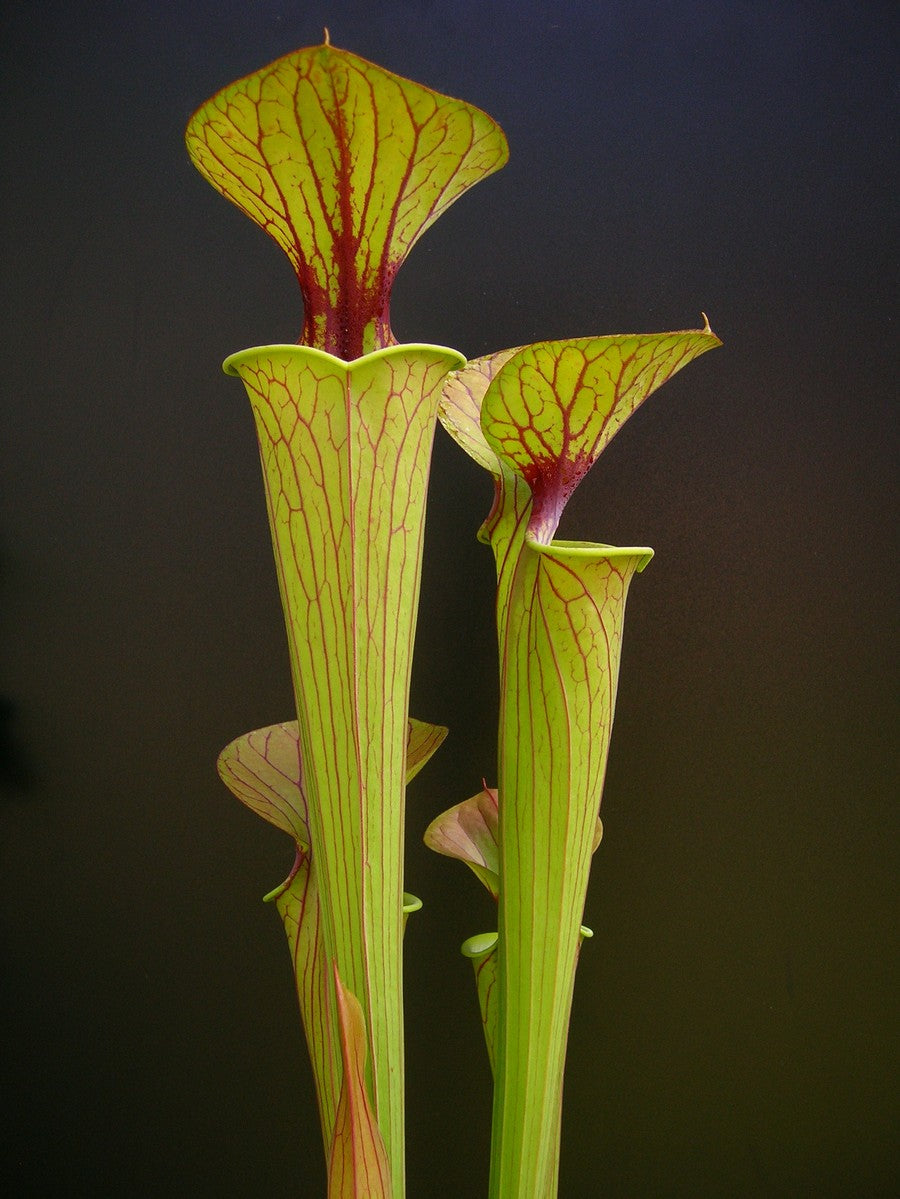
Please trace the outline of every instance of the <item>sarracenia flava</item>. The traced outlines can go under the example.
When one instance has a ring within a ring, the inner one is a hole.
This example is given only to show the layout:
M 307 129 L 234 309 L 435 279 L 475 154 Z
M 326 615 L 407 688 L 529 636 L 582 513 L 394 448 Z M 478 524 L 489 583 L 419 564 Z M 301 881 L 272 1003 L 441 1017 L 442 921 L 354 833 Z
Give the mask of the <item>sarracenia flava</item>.
M 442 346 L 396 343 L 390 328 L 391 285 L 411 246 L 451 202 L 506 163 L 504 132 L 487 114 L 331 46 L 298 50 L 219 91 L 190 118 L 186 138 L 190 157 L 206 179 L 277 241 L 293 263 L 303 299 L 299 343 L 253 347 L 230 355 L 224 369 L 244 382 L 254 414 L 296 703 L 296 719 L 239 736 L 219 755 L 220 776 L 241 801 L 293 838 L 297 855 L 289 876 L 271 895 L 285 924 L 315 1080 L 332 1199 L 401 1199 L 405 1192 L 402 936 L 407 914 L 421 905 L 403 889 L 405 785 L 443 741 L 446 729 L 409 719 L 408 702 L 431 448 L 438 415 L 456 441 L 495 477 L 495 502 L 480 534 L 495 553 L 501 690 L 498 791 L 487 789 L 435 820 L 425 836 L 432 848 L 467 861 L 498 898 L 498 931 L 466 944 L 475 965 L 495 1086 L 490 1194 L 501 1199 L 556 1195 L 567 1026 L 591 856 L 599 841 L 598 812 L 612 721 L 626 592 L 652 551 L 553 540 L 565 501 L 613 434 L 651 391 L 718 341 L 710 330 L 545 342 L 475 360 Z

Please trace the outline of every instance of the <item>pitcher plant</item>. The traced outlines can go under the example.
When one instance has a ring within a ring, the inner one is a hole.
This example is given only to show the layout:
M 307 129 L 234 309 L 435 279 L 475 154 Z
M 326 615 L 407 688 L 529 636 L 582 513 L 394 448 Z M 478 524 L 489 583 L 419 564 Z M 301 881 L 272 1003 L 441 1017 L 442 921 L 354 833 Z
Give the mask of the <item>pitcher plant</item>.
M 425 837 L 430 847 L 468 862 L 498 900 L 498 930 L 463 947 L 475 964 L 485 1036 L 495 1079 L 490 1195 L 507 1199 L 556 1195 L 563 1077 L 568 1023 L 590 862 L 601 836 L 598 813 L 613 715 L 625 596 L 653 551 L 553 540 L 563 508 L 572 491 L 627 416 L 673 373 L 718 342 L 709 328 L 667 334 L 580 338 L 507 350 L 470 362 L 455 348 L 397 343 L 390 329 L 391 286 L 412 245 L 449 204 L 507 162 L 503 130 L 480 109 L 423 87 L 329 44 L 297 50 L 221 90 L 198 109 L 187 126 L 187 152 L 202 175 L 282 246 L 302 291 L 302 323 L 298 343 L 251 347 L 228 356 L 223 369 L 244 383 L 254 416 L 279 589 L 285 621 L 297 718 L 235 738 L 219 755 L 219 775 L 242 802 L 294 839 L 295 861 L 288 878 L 270 894 L 285 926 L 315 1083 L 331 1199 L 400 1199 L 405 1194 L 402 934 L 406 917 L 422 904 L 404 891 L 405 785 L 441 744 L 447 729 L 409 718 L 408 705 L 432 441 L 438 416 L 450 434 L 494 479 L 495 503 L 479 534 L 495 552 L 500 687 L 499 783 L 434 820 Z

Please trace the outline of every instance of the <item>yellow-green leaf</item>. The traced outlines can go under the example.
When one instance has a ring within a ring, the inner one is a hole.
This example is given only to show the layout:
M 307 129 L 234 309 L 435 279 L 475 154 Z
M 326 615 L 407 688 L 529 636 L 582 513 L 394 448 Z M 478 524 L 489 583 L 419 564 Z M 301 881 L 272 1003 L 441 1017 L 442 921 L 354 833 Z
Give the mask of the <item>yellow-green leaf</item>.
M 591 856 L 597 841 L 597 823 L 615 702 L 625 601 L 631 577 L 647 563 L 652 551 L 554 542 L 549 547 L 526 541 L 513 572 L 501 637 L 499 946 L 496 970 L 499 995 L 491 1195 L 544 1193 L 547 1178 L 555 1179 L 559 1112 L 568 1023 Z
M 447 372 L 464 364 L 461 354 L 440 346 L 393 346 L 348 363 L 314 348 L 293 346 L 260 347 L 231 356 L 225 369 L 241 377 L 250 397 L 257 428 L 280 592 L 285 613 L 302 753 L 312 855 L 317 873 L 327 959 L 336 961 L 342 978 L 363 1005 L 371 1043 L 374 1105 L 400 1193 L 402 1179 L 404 1106 L 402 1070 L 402 966 L 401 959 L 405 788 L 409 734 L 407 714 L 430 455 L 440 390 Z
M 449 434 L 495 478 L 494 505 L 479 534 L 494 550 L 498 577 L 497 606 L 501 699 L 499 782 L 499 833 L 488 838 L 477 797 L 439 818 L 430 831 L 435 847 L 485 871 L 485 844 L 499 845 L 499 939 L 484 968 L 492 972 L 489 1002 L 496 1005 L 496 1077 L 490 1194 L 493 1199 L 529 1194 L 555 1195 L 562 1079 L 568 1020 L 590 859 L 600 836 L 599 807 L 614 706 L 624 601 L 631 576 L 645 565 L 653 551 L 552 541 L 566 500 L 617 430 L 646 397 L 690 360 L 719 343 L 706 322 L 703 329 L 675 333 L 584 338 L 543 343 L 490 355 L 453 374 L 445 385 L 440 417 Z
M 492 1074 L 495 1069 L 495 1047 L 497 1038 L 498 1014 L 497 962 L 498 954 L 498 934 L 494 932 L 471 936 L 461 946 L 461 953 L 472 962 L 486 1047 Z M 593 931 L 582 925 L 579 941 L 579 949 L 584 940 L 593 937 Z M 561 1090 L 557 1110 L 561 1116 Z M 557 1144 L 560 1135 L 557 1131 Z
M 507 142 L 497 123 L 476 107 L 436 92 L 326 43 L 298 50 L 225 87 L 198 109 L 188 124 L 186 139 L 190 157 L 207 180 L 276 240 L 289 257 L 300 283 L 305 310 L 301 344 L 319 347 L 349 361 L 392 342 L 388 305 L 394 277 L 413 244 L 458 196 L 507 162 Z
M 411 781 L 431 758 L 447 736 L 449 730 L 445 727 L 431 724 L 409 718 L 408 723 L 406 766 L 406 784 Z
M 567 500 L 608 442 L 644 399 L 690 361 L 720 343 L 706 323 L 704 329 L 664 334 L 622 335 L 542 342 L 521 349 L 504 363 L 485 390 L 481 410 L 481 428 L 492 452 L 527 482 L 533 496 L 528 535 L 546 544 L 552 538 Z
M 335 964 L 334 980 L 343 1070 L 341 1089 L 335 1119 L 328 1170 L 328 1199 L 391 1199 L 391 1173 L 385 1148 L 367 1089 L 365 1067 L 367 1052 L 366 1024 L 359 1001 L 342 983 Z
M 459 370 L 453 372 L 445 381 L 438 416 L 444 428 L 457 443 L 473 460 L 496 476 L 500 475 L 500 465 L 495 453 L 486 440 L 481 427 L 481 412 L 483 399 L 489 385 L 502 366 L 524 347 L 519 347 L 500 351 L 469 361 Z
M 331 980 L 327 971 L 322 930 L 322 915 L 315 868 L 311 856 L 298 848 L 294 866 L 284 883 L 265 899 L 274 901 L 283 922 L 290 950 L 298 1002 L 312 1068 L 320 1116 L 320 1123 L 326 1155 L 331 1145 L 341 1077 L 339 1040 L 333 1022 Z
M 497 900 L 499 889 L 498 804 L 497 791 L 486 786 L 478 794 L 448 810 L 431 822 L 424 835 L 424 841 L 434 852 L 464 861 Z
M 408 892 L 403 892 L 403 900 L 402 915 L 404 933 L 409 916 L 422 909 L 423 905 L 422 900 L 416 896 Z
M 475 977 L 486 1048 L 492 1073 L 495 1068 L 495 1048 L 497 1033 L 497 1001 L 498 995 L 496 985 L 497 952 L 498 934 L 495 932 L 471 936 L 461 947 L 461 953 L 472 962 Z
M 330 1148 L 340 1076 L 337 1041 L 332 1029 L 331 982 L 324 967 L 326 959 L 316 873 L 309 849 L 306 800 L 297 721 L 291 721 L 256 730 L 232 741 L 218 757 L 218 770 L 227 787 L 247 806 L 275 826 L 293 835 L 297 844 L 296 860 L 288 878 L 264 898 L 275 902 L 287 934 L 301 1016 L 311 1060 L 326 1151 Z M 412 719 L 408 720 L 407 783 L 424 765 L 446 737 L 447 729 Z M 410 913 L 421 908 L 421 900 L 403 893 L 403 925 Z
M 249 732 L 229 743 L 218 757 L 217 768 L 221 778 L 237 798 L 269 823 L 292 835 L 300 847 L 308 852 L 310 846 L 298 722 L 290 721 Z M 446 737 L 447 728 L 409 718 L 408 725 L 406 782 L 410 781 L 424 766 Z
M 304 851 L 309 851 L 310 843 L 307 816 L 308 809 L 303 780 L 303 771 L 297 722 L 291 721 L 252 731 L 230 742 L 221 752 L 217 761 L 217 769 L 222 780 L 239 800 L 269 823 L 290 834 Z
M 482 791 L 436 817 L 427 828 L 423 838 L 427 846 L 437 853 L 465 862 L 490 892 L 494 899 L 498 899 L 500 886 L 499 827 L 498 794 L 496 790 L 485 786 Z M 591 853 L 599 846 L 602 835 L 602 822 L 597 818 Z

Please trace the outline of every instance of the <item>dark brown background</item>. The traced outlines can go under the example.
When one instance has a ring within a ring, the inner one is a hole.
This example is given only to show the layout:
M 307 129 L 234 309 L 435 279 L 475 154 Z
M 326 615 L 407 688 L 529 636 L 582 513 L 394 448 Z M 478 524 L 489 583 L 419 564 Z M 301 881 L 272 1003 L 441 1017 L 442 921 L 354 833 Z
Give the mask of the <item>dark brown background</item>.
M 288 671 L 249 408 L 239 384 L 219 373 L 222 358 L 247 344 L 295 339 L 301 318 L 294 280 L 282 253 L 192 171 L 180 141 L 189 112 L 220 86 L 331 29 L 334 43 L 487 109 L 508 131 L 511 165 L 461 200 L 417 246 L 396 287 L 393 322 L 400 338 L 452 344 L 471 355 L 544 337 L 689 327 L 704 308 L 727 345 L 688 368 L 632 420 L 569 505 L 564 535 L 656 547 L 656 560 L 631 590 L 619 707 L 587 917 L 597 934 L 583 956 L 572 1023 L 561 1197 L 891 1196 L 897 1193 L 895 947 L 895 429 L 887 408 L 895 377 L 893 162 L 896 35 L 884 3 L 401 3 L 89 3 L 5 5 L 2 72 L 4 276 L 1 561 L 4 807 L 1 855 L 6 1192 L 18 1196 L 321 1196 L 321 1149 L 280 926 L 259 897 L 283 877 L 292 856 L 285 839 L 240 808 L 216 780 L 212 761 L 231 736 L 291 715 Z M 490 1086 L 462 939 L 492 924 L 489 902 L 462 866 L 428 855 L 419 842 L 427 821 L 493 776 L 495 701 L 491 555 L 472 537 L 490 501 L 486 477 L 438 433 L 412 713 L 451 725 L 451 739 L 410 791 L 408 886 L 426 901 L 407 933 L 410 1199 L 485 1194 Z

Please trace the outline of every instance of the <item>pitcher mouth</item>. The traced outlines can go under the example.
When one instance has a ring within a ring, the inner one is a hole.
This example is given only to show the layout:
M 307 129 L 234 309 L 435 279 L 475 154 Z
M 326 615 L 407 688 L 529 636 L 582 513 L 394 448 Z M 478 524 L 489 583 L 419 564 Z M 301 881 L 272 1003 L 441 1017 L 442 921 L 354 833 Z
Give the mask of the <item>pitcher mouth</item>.
M 642 571 L 655 554 L 651 547 L 622 547 L 590 542 L 555 539 L 547 543 L 538 542 L 528 537 L 527 542 L 530 549 L 543 554 L 562 551 L 567 557 L 580 558 L 590 558 L 615 560 L 627 558 L 638 558 L 639 562 L 636 568 L 638 572 Z
M 414 342 L 410 343 L 398 343 L 372 351 L 355 359 L 347 360 L 315 347 L 291 343 L 278 343 L 254 346 L 231 354 L 223 361 L 222 368 L 227 375 L 238 376 L 241 365 L 254 361 L 263 355 L 275 353 L 317 358 L 340 365 L 347 369 L 382 358 L 388 359 L 411 351 L 429 351 L 446 356 L 454 361 L 448 365 L 448 370 L 460 370 L 468 361 L 461 352 L 451 347 L 427 343 Z

